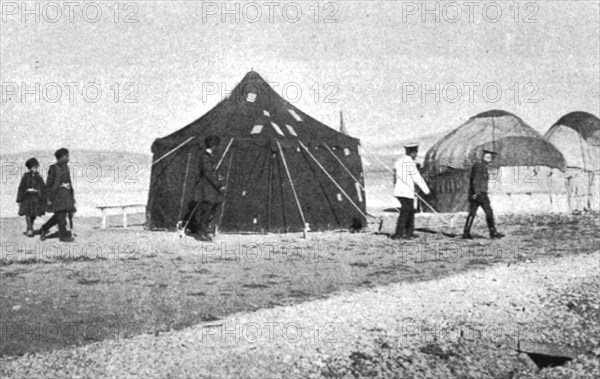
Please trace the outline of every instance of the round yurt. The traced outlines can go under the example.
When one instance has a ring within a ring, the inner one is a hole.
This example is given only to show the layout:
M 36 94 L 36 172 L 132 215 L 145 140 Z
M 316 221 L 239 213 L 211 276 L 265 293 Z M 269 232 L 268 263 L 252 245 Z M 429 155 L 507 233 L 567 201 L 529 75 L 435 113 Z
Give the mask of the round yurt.
M 600 118 L 586 112 L 572 112 L 560 118 L 548 131 L 545 135 L 545 139 L 553 144 L 563 155 L 566 161 L 565 182 L 568 198 L 568 203 L 570 210 L 575 211 L 599 210 L 600 204 Z
M 480 160 L 484 149 L 496 151 L 498 154 L 490 169 L 489 193 L 494 211 L 498 213 L 535 213 L 568 212 L 568 206 L 564 179 L 565 161 L 561 152 L 519 117 L 503 110 L 491 110 L 472 117 L 435 143 L 426 153 L 424 167 L 426 179 L 432 191 L 431 202 L 438 212 L 456 212 L 468 210 L 469 173 L 473 164 Z

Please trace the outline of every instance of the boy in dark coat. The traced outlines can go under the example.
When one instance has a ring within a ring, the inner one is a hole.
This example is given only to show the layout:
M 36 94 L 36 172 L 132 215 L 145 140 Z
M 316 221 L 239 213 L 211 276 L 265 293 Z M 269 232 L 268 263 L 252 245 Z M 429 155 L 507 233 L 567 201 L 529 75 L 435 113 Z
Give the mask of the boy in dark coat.
M 215 214 L 218 207 L 224 200 L 224 194 L 225 188 L 222 183 L 221 177 L 216 173 L 216 151 L 220 143 L 220 137 L 212 135 L 205 138 L 205 145 L 206 149 L 201 154 L 199 167 L 200 173 L 198 181 L 195 188 L 194 200 L 197 204 L 196 219 L 199 230 L 198 231 L 197 239 L 204 241 L 212 241 L 208 234 L 209 225 Z
M 69 153 L 67 149 L 61 148 L 55 152 L 57 163 L 50 166 L 46 183 L 47 196 L 48 202 L 48 212 L 52 212 L 55 214 L 42 226 L 40 239 L 45 240 L 46 234 L 53 226 L 58 224 L 59 234 L 59 240 L 62 242 L 73 242 L 74 239 L 67 230 L 67 216 L 71 213 L 76 212 L 74 194 L 74 190 L 72 184 L 68 165 L 69 159 Z
M 27 229 L 25 233 L 28 237 L 34 237 L 33 225 L 37 216 L 41 216 L 45 214 L 45 185 L 43 179 L 39 173 L 39 163 L 36 158 L 31 158 L 24 163 L 29 171 L 23 175 L 18 189 L 17 202 L 19 205 L 19 210 L 18 215 L 26 217 Z
M 472 166 L 470 176 L 469 200 L 470 208 L 469 213 L 466 221 L 462 239 L 472 239 L 470 232 L 475 217 L 478 209 L 481 206 L 485 213 L 490 236 L 490 238 L 501 238 L 505 235 L 498 232 L 495 227 L 493 212 L 488 194 L 488 183 L 489 179 L 488 170 L 488 165 L 492 162 L 493 158 L 498 153 L 488 150 L 483 150 L 483 153 L 481 162 L 477 162 Z

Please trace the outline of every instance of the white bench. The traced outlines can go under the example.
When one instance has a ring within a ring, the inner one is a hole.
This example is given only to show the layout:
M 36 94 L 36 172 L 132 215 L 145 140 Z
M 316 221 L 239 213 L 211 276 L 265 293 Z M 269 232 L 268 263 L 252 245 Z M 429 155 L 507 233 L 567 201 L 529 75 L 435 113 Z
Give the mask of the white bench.
M 115 205 L 97 206 L 96 208 L 101 210 L 102 214 L 102 219 L 101 226 L 102 230 L 107 228 L 107 216 L 117 214 L 122 214 L 123 228 L 128 228 L 127 219 L 127 214 L 133 211 L 137 210 L 145 211 L 146 204 L 129 204 L 127 205 Z

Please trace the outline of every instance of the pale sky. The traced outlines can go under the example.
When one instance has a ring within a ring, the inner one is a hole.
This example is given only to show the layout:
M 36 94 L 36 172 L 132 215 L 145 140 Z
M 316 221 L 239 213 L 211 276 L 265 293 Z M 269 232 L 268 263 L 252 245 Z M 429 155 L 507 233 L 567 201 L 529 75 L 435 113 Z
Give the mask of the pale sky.
M 203 115 L 221 100 L 221 95 L 209 93 L 216 88 L 231 90 L 252 67 L 268 81 L 280 84 L 275 89 L 291 100 L 303 111 L 337 129 L 340 109 L 349 132 L 360 139 L 367 148 L 392 140 L 409 139 L 453 128 L 477 113 L 496 108 L 516 113 L 542 134 L 565 113 L 580 110 L 600 115 L 599 1 L 519 2 L 475 2 L 470 9 L 465 2 L 429 2 L 426 7 L 434 11 L 422 22 L 421 2 L 361 1 L 322 2 L 316 8 L 313 1 L 227 2 L 233 12 L 222 22 L 222 2 L 178 1 L 133 1 L 120 3 L 119 14 L 115 13 L 114 1 L 80 2 L 75 5 L 71 21 L 66 3 L 59 2 L 61 14 L 43 2 L 37 2 L 39 22 L 35 21 L 35 2 L 27 2 L 34 14 L 24 16 L 21 2 L 2 1 L 0 31 L 2 98 L 0 109 L 2 153 L 10 153 L 36 149 L 54 150 L 63 146 L 71 149 L 120 150 L 148 153 L 153 140 L 173 132 Z M 103 90 L 101 96 L 93 103 L 95 88 Z M 130 92 L 137 103 L 122 102 Z M 35 83 L 39 83 L 39 100 L 35 100 Z M 138 23 L 124 23 L 128 14 Z M 98 10 L 102 12 L 98 22 L 92 23 Z M 432 93 L 422 98 L 423 86 Z M 88 89 L 88 101 L 82 94 L 82 87 Z M 32 94 L 22 95 L 23 85 Z M 69 99 L 69 87 L 74 91 L 73 100 Z M 114 102 L 117 86 L 119 103 Z M 456 22 L 458 9 L 462 17 Z

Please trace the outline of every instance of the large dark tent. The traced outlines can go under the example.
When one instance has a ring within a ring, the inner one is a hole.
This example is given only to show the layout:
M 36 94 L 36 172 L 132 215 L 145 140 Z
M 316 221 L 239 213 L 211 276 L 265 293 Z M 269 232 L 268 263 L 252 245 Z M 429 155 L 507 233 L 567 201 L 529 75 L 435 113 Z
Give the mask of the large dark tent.
M 337 131 L 312 118 L 281 97 L 255 72 L 249 72 L 233 90 L 230 95 L 199 119 L 166 137 L 155 140 L 152 146 L 153 162 L 147 212 L 147 225 L 149 229 L 174 230 L 192 200 L 199 171 L 199 159 L 206 135 L 218 135 L 222 142 L 217 157 L 221 163 L 218 170 L 226 185 L 226 200 L 216 216 L 219 229 L 226 232 L 280 232 L 303 231 L 307 222 L 311 230 L 327 230 L 350 227 L 359 223 L 364 226 L 366 211 L 363 172 L 358 149 L 360 141 Z
M 474 163 L 481 159 L 483 149 L 495 150 L 499 155 L 494 165 L 495 169 L 489 183 L 489 191 L 495 212 L 504 213 L 515 213 L 524 212 L 533 213 L 562 212 L 566 211 L 566 192 L 564 184 L 565 161 L 561 153 L 539 133 L 517 116 L 502 110 L 491 110 L 472 117 L 463 124 L 442 138 L 426 152 L 424 167 L 426 178 L 432 190 L 431 204 L 440 212 L 468 211 L 469 170 Z

